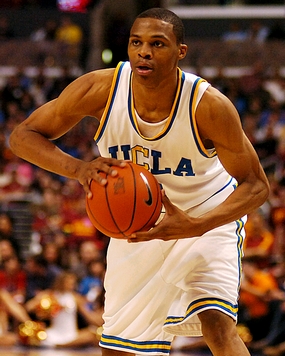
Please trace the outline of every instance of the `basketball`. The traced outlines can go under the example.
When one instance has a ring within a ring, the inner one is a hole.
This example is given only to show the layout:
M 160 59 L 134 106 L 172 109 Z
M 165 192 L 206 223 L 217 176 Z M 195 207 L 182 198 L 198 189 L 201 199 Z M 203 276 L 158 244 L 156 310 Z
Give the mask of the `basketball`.
M 102 172 L 100 174 L 107 179 L 107 184 L 102 186 L 92 180 L 90 186 L 92 193 L 92 198 L 86 197 L 86 210 L 90 220 L 97 229 L 109 237 L 120 238 L 125 238 L 134 232 L 139 231 L 146 231 L 154 226 L 160 214 L 162 206 L 160 185 L 154 176 L 142 166 L 132 163 L 127 163 L 126 167 L 112 167 L 118 171 L 118 176 L 113 177 Z

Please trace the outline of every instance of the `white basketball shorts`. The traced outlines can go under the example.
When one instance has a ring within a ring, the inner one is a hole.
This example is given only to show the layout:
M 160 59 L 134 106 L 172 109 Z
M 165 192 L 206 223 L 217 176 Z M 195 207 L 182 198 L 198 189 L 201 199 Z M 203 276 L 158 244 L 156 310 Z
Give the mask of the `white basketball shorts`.
M 201 326 L 198 316 L 199 312 L 209 309 L 219 310 L 237 320 L 237 304 L 241 273 L 242 244 L 244 237 L 244 226 L 246 217 L 208 232 L 200 237 L 186 239 L 167 241 L 154 240 L 149 242 L 129 243 L 125 240 L 111 239 L 107 256 L 107 268 L 105 280 L 106 296 L 104 318 L 104 330 L 100 343 L 102 347 L 145 355 L 169 355 L 171 343 L 175 335 L 194 336 L 201 336 Z M 196 216 L 211 209 L 229 195 L 229 189 L 234 190 L 233 185 L 227 188 L 201 205 L 188 211 L 190 215 Z

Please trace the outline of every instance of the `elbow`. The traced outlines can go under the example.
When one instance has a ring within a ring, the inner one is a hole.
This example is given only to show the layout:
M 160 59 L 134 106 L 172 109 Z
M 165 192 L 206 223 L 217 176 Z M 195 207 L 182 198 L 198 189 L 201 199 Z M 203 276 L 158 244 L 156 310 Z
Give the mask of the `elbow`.
M 9 140 L 9 145 L 11 150 L 15 155 L 19 155 L 20 151 L 21 141 L 22 143 L 21 134 L 21 130 L 19 126 L 17 126 L 12 132 L 10 135 Z
M 9 144 L 10 148 L 13 153 L 16 153 L 17 143 L 18 141 L 17 128 L 15 128 L 10 135 L 9 140 Z
M 263 172 L 263 188 L 265 199 L 266 200 L 268 199 L 270 192 L 270 184 L 266 175 L 264 171 Z
M 268 198 L 270 193 L 270 186 L 268 181 L 266 181 L 265 186 L 264 192 L 265 198 L 265 202 Z
M 259 202 L 261 206 L 264 202 L 265 203 L 269 196 L 270 190 L 270 186 L 268 181 L 266 177 L 263 178 L 265 179 L 260 180 L 259 184 L 258 185 L 258 191 L 256 195 L 260 197 Z

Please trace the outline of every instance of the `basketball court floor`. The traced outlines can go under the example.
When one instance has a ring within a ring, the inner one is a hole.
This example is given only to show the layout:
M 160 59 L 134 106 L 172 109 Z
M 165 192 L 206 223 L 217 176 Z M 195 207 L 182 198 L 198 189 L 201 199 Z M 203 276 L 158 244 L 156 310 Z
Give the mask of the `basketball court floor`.
M 101 356 L 100 349 L 94 348 L 90 348 L 78 350 L 68 349 L 61 350 L 57 349 L 51 349 L 29 348 L 14 347 L 12 348 L 0 348 L 0 356 Z M 182 352 L 172 351 L 170 356 L 211 356 L 212 354 L 208 351 L 198 351 L 192 351 Z M 252 354 L 252 356 L 262 356 L 262 353 L 258 354 Z
M 74 350 L 70 349 L 66 350 L 38 349 L 33 349 L 15 348 L 11 349 L 7 348 L 0 348 L 0 355 L 3 356 L 100 356 L 101 354 L 99 349 L 90 349 Z M 185 352 L 181 353 L 175 352 L 171 353 L 172 356 L 210 356 L 212 353 L 201 353 L 192 351 L 190 352 Z

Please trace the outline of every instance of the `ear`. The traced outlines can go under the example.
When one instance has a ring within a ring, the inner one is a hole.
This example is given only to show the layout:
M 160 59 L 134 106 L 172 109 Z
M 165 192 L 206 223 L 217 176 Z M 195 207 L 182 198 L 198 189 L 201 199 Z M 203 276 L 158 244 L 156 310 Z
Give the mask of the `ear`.
M 185 58 L 187 53 L 188 46 L 185 44 L 180 44 L 178 59 L 181 60 Z

